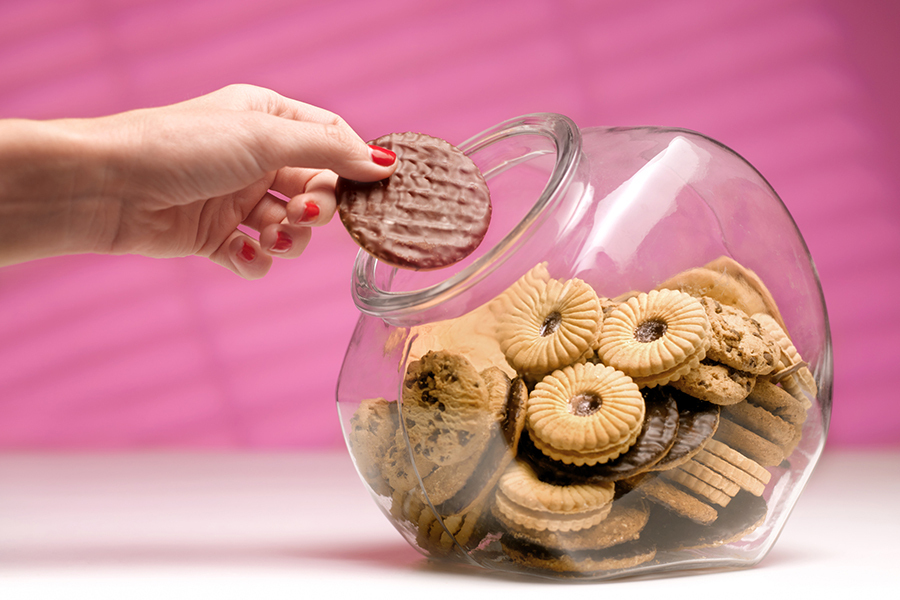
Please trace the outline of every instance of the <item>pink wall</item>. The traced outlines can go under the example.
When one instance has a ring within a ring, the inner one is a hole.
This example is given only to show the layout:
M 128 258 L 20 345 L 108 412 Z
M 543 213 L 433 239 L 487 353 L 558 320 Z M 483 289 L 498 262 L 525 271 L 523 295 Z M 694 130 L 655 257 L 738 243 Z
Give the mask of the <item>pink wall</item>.
M 835 359 L 835 406 L 830 439 L 834 445 L 900 444 L 900 403 L 893 380 L 900 342 L 900 321 L 893 310 L 900 290 L 900 209 L 898 79 L 900 5 L 892 0 L 714 0 L 652 1 L 534 0 L 510 2 L 393 0 L 389 2 L 274 0 L 0 0 L 0 117 L 88 116 L 181 100 L 233 82 L 255 83 L 341 113 L 366 139 L 397 130 L 420 130 L 458 142 L 498 122 L 527 112 L 550 111 L 569 115 L 580 125 L 668 125 L 696 129 L 738 150 L 767 176 L 794 216 L 819 267 L 832 322 Z M 357 315 L 349 295 L 349 274 L 356 248 L 338 224 L 317 231 L 305 258 L 280 264 L 262 281 L 246 282 L 199 258 L 157 261 L 135 257 L 67 257 L 0 269 L 0 448 L 288 448 L 341 444 L 333 397 L 338 370 Z

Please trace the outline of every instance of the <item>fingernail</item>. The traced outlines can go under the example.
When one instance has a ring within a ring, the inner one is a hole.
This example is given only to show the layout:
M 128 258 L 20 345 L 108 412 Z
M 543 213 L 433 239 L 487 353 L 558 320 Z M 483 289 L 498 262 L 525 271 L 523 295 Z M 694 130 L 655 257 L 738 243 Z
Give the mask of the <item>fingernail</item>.
M 373 162 L 381 166 L 390 166 L 396 161 L 396 155 L 393 151 L 374 145 L 369 145 L 371 158 Z
M 303 215 L 299 221 L 299 223 L 308 223 L 316 219 L 320 213 L 320 209 L 316 203 L 312 201 L 307 201 L 304 205 L 304 211 Z
M 238 253 L 240 257 L 247 262 L 251 262 L 255 258 L 256 252 L 254 247 L 247 242 L 244 242 L 242 247 L 239 253 Z
M 283 232 L 279 231 L 277 235 L 277 238 L 271 249 L 271 251 L 279 253 L 283 253 L 289 251 L 291 248 L 293 243 L 292 238 Z

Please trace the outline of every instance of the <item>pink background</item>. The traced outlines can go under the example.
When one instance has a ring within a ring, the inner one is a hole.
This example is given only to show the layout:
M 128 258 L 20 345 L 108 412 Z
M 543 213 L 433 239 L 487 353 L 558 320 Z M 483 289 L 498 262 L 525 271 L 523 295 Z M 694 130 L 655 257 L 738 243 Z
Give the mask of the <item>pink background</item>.
M 395 0 L 391 2 L 267 0 L 0 0 L 0 117 L 90 116 L 177 101 L 235 82 L 255 83 L 338 112 L 367 139 L 392 131 L 420 130 L 457 143 L 507 118 L 534 111 L 563 112 L 581 125 L 665 125 L 696 129 L 739 151 L 769 179 L 797 221 L 819 269 L 831 318 L 835 361 L 834 411 L 830 441 L 833 445 L 900 445 L 900 402 L 892 377 L 897 365 L 900 325 L 895 306 L 900 289 L 900 154 L 893 140 L 900 139 L 900 4 L 892 0 L 663 0 L 657 1 L 533 0 L 508 2 Z M 278 263 L 266 279 L 249 283 L 199 258 L 156 261 L 137 257 L 65 257 L 0 269 L 0 449 L 252 448 L 256 449 L 333 447 L 342 443 L 334 405 L 334 389 L 343 354 L 357 316 L 349 294 L 350 269 L 357 248 L 335 222 L 315 233 L 305 258 Z

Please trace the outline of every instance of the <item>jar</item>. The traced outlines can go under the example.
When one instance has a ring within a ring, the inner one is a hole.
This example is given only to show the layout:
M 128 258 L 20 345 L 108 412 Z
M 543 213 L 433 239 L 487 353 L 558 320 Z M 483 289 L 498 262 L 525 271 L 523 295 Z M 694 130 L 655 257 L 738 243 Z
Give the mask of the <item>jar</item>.
M 823 449 L 831 408 L 832 354 L 826 309 L 813 261 L 791 215 L 763 176 L 731 149 L 694 131 L 653 127 L 580 129 L 564 115 L 535 113 L 505 122 L 459 145 L 483 172 L 491 190 L 493 213 L 488 234 L 475 254 L 454 267 L 430 272 L 397 270 L 360 251 L 354 266 L 352 294 L 361 315 L 348 347 L 337 387 L 338 409 L 345 437 L 362 480 L 385 515 L 410 544 L 434 560 L 460 561 L 488 569 L 555 578 L 600 579 L 677 570 L 745 567 L 759 562 L 774 544 Z

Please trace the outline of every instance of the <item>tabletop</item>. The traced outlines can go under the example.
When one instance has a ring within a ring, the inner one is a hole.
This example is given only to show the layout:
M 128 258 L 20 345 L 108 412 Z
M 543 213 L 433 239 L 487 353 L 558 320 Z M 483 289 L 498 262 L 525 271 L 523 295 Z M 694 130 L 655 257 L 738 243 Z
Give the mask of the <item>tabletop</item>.
M 156 598 L 305 598 L 348 591 L 362 598 L 393 598 L 424 594 L 431 599 L 515 594 L 516 600 L 563 592 L 568 600 L 614 591 L 636 598 L 683 597 L 726 593 L 729 600 L 775 593 L 777 597 L 820 591 L 864 593 L 894 584 L 900 516 L 894 505 L 900 494 L 900 449 L 882 450 L 826 450 L 774 548 L 757 566 L 747 569 L 686 573 L 673 576 L 574 584 L 492 573 L 481 569 L 434 564 L 410 547 L 380 512 L 360 482 L 346 452 L 298 453 L 198 453 L 0 454 L 0 598 L 7 600 L 56 598 L 127 599 Z

